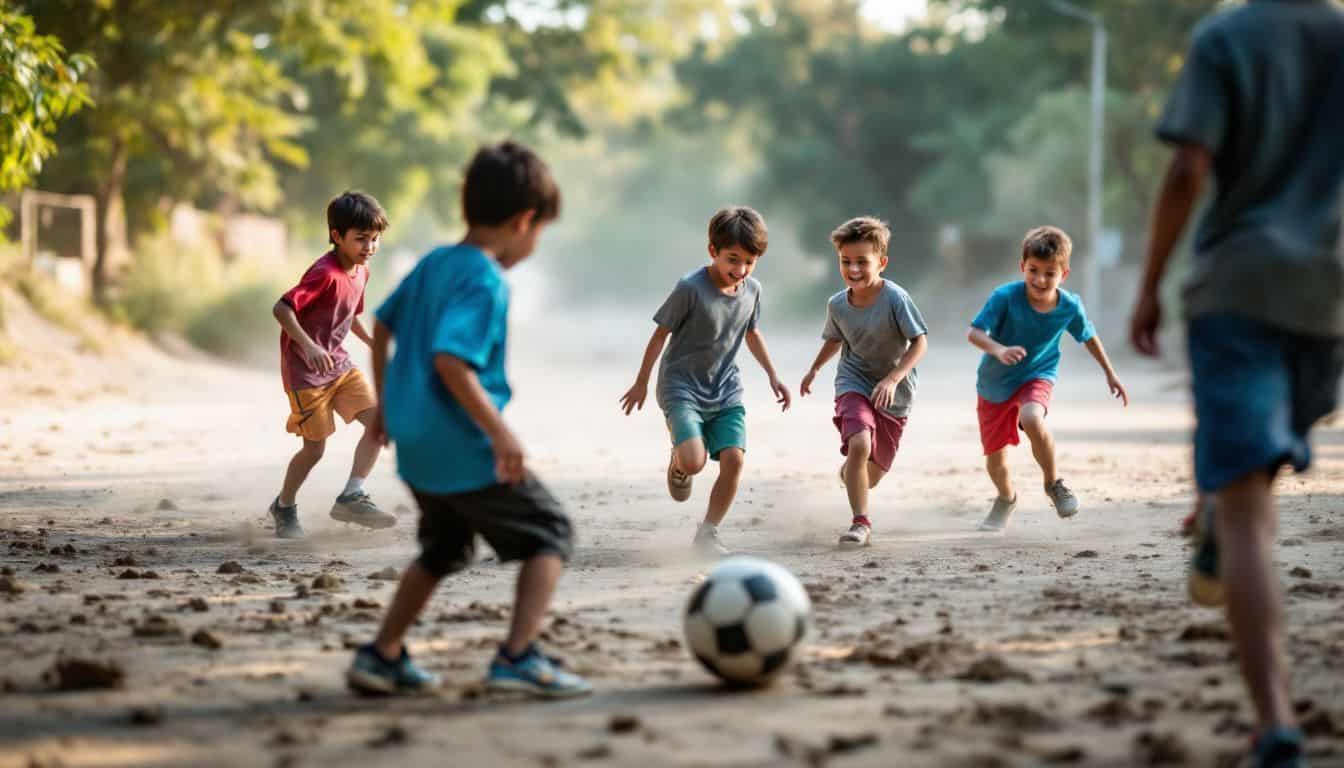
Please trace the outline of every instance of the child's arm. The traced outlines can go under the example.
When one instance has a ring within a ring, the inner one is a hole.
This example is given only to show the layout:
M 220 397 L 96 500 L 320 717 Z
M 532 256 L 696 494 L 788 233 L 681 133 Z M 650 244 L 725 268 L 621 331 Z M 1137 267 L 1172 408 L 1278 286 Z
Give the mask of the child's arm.
M 388 445 L 388 440 L 385 428 L 383 402 L 383 388 L 385 371 L 392 334 L 391 330 L 380 321 L 375 320 L 373 335 L 370 344 L 372 355 L 372 372 L 377 405 L 375 409 L 373 422 L 368 427 L 369 434 L 381 445 Z
M 1171 255 L 1188 221 L 1201 190 L 1204 178 L 1212 162 L 1212 154 L 1206 149 L 1196 145 L 1184 145 L 1177 148 L 1171 159 L 1154 208 L 1152 229 L 1140 289 L 1130 321 L 1130 341 L 1141 354 L 1155 356 L 1159 353 L 1157 342 L 1157 330 L 1161 320 L 1162 310 L 1158 289 Z
M 657 325 L 647 345 L 635 383 L 620 399 L 621 407 L 627 415 L 637 408 L 641 410 L 647 396 L 648 382 L 654 365 L 662 351 L 665 342 L 671 330 L 661 325 Z
M 361 321 L 357 315 L 352 322 L 352 333 L 367 345 L 372 346 L 373 338 Z
M 489 439 L 496 458 L 496 475 L 501 483 L 516 484 L 522 481 L 525 474 L 523 447 L 506 425 L 501 414 L 481 385 L 477 373 L 467 362 L 448 354 L 440 353 L 435 355 L 434 364 L 441 381 L 455 400 Z
M 842 349 L 842 341 L 826 339 L 823 343 L 809 370 L 804 376 L 800 385 L 800 396 L 805 396 L 811 393 L 811 385 L 815 377 L 824 365 Z
M 927 350 L 927 334 L 921 334 L 913 339 L 892 370 L 875 387 L 870 395 L 870 399 L 875 409 L 885 409 L 893 402 L 897 386 L 916 366 Z
M 1109 389 L 1114 396 L 1122 400 L 1123 404 L 1127 407 L 1128 403 L 1127 391 L 1119 379 L 1106 353 L 1099 336 L 1093 335 L 1084 345 L 1106 375 Z
M 299 323 L 294 309 L 283 299 L 276 302 L 273 308 L 273 314 L 286 334 L 298 344 L 300 352 L 309 368 L 321 373 L 330 372 L 334 367 L 334 362 L 328 352 L 316 344 Z
M 783 410 L 787 411 L 791 404 L 791 395 L 788 389 L 779 379 L 769 356 L 762 333 L 756 327 L 747 332 L 745 339 L 748 348 L 753 356 L 768 375 L 771 388 Z
M 970 343 L 1005 365 L 1014 365 L 1026 357 L 1026 349 L 1020 346 L 1005 346 L 993 340 L 985 330 L 973 326 L 969 328 L 968 339 Z

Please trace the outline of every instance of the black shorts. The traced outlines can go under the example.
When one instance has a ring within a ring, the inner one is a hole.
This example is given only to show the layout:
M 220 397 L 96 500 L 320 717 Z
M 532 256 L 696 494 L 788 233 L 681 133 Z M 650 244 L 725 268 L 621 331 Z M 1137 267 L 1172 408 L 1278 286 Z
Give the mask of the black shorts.
M 417 536 L 422 549 L 418 562 L 424 569 L 438 577 L 465 569 L 474 561 L 478 533 L 492 547 L 501 562 L 526 559 L 543 554 L 555 554 L 567 561 L 572 552 L 572 526 L 560 503 L 532 473 L 528 473 L 519 485 L 498 484 L 474 491 L 442 495 L 411 489 L 421 511 Z

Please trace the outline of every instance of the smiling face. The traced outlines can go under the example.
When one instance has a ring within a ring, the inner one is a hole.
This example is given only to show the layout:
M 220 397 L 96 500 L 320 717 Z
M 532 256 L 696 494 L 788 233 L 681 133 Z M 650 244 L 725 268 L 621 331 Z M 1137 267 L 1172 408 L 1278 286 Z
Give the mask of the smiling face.
M 1062 259 L 1054 258 L 1041 259 L 1033 257 L 1023 258 L 1020 266 L 1029 297 L 1036 301 L 1051 302 L 1055 300 L 1057 290 L 1069 273 L 1069 269 Z
M 838 256 L 840 273 L 847 287 L 860 289 L 877 285 L 881 280 L 881 273 L 888 264 L 887 256 L 879 251 L 873 243 L 868 241 L 857 241 L 843 244 L 838 249 Z
M 717 248 L 710 244 L 709 251 L 711 259 L 710 270 L 716 284 L 721 289 L 734 293 L 743 281 L 754 271 L 759 255 L 750 252 L 740 246 Z
M 334 229 L 329 234 L 338 258 L 347 268 L 357 265 L 366 265 L 376 253 L 379 247 L 381 238 L 381 231 L 372 229 L 357 229 L 351 228 L 342 233 Z

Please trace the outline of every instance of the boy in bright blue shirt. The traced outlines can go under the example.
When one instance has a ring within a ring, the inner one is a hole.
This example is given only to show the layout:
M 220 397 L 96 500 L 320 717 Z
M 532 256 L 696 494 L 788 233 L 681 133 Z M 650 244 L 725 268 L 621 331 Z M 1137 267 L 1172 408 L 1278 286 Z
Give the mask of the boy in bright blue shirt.
M 1026 432 L 1043 475 L 1045 490 L 1061 519 L 1071 517 L 1078 512 L 1078 499 L 1057 475 L 1053 437 L 1045 423 L 1060 360 L 1059 344 L 1065 332 L 1085 346 L 1105 373 L 1110 392 L 1128 405 L 1127 393 L 1116 374 L 1078 296 L 1059 287 L 1069 273 L 1072 240 L 1061 229 L 1046 226 L 1030 230 L 1023 240 L 1020 266 L 1024 279 L 997 287 L 970 325 L 968 341 L 985 352 L 977 373 L 977 412 L 987 471 L 998 493 L 990 512 L 978 529 L 995 533 L 1004 529 L 1017 504 L 1007 463 L 1007 448 L 1019 444 L 1018 430 Z
M 562 670 L 534 644 L 563 565 L 572 551 L 572 526 L 560 504 L 526 467 L 522 446 L 501 417 L 512 394 L 504 371 L 509 290 L 502 273 L 530 256 L 542 228 L 559 215 L 560 193 L 545 163 L 525 146 L 508 142 L 479 149 L 465 173 L 461 205 L 469 229 L 461 243 L 428 253 L 376 312 L 372 365 L 380 407 L 374 423 L 397 447 L 398 470 L 421 508 L 418 537 L 423 551 L 405 572 L 375 640 L 358 650 L 346 676 L 350 688 L 363 693 L 396 694 L 422 692 L 437 686 L 437 678 L 411 661 L 402 639 L 444 576 L 468 567 L 474 558 L 477 534 L 487 541 L 501 561 L 522 560 L 510 630 L 488 670 L 489 687 L 552 697 L 583 695 L 592 690 L 585 680 Z M 396 338 L 396 355 L 387 360 L 391 339 Z

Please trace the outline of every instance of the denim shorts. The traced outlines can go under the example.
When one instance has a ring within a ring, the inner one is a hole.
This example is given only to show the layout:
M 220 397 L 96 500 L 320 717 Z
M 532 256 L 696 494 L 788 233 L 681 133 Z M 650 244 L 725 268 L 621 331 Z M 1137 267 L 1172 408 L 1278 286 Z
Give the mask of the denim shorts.
M 711 459 L 717 460 L 721 451 L 725 448 L 746 449 L 745 408 L 740 405 L 713 411 L 702 410 L 685 403 L 673 403 L 666 409 L 665 416 L 674 447 L 689 439 L 698 438 L 703 440 L 707 453 Z
M 1310 465 L 1309 430 L 1314 423 L 1335 409 L 1340 376 L 1344 366 L 1344 338 L 1305 335 L 1278 329 L 1243 315 L 1220 313 L 1196 316 L 1187 322 L 1187 336 L 1196 419 L 1194 442 L 1196 481 L 1201 491 L 1211 494 L 1254 472 L 1274 472 L 1287 463 L 1300 473 Z

